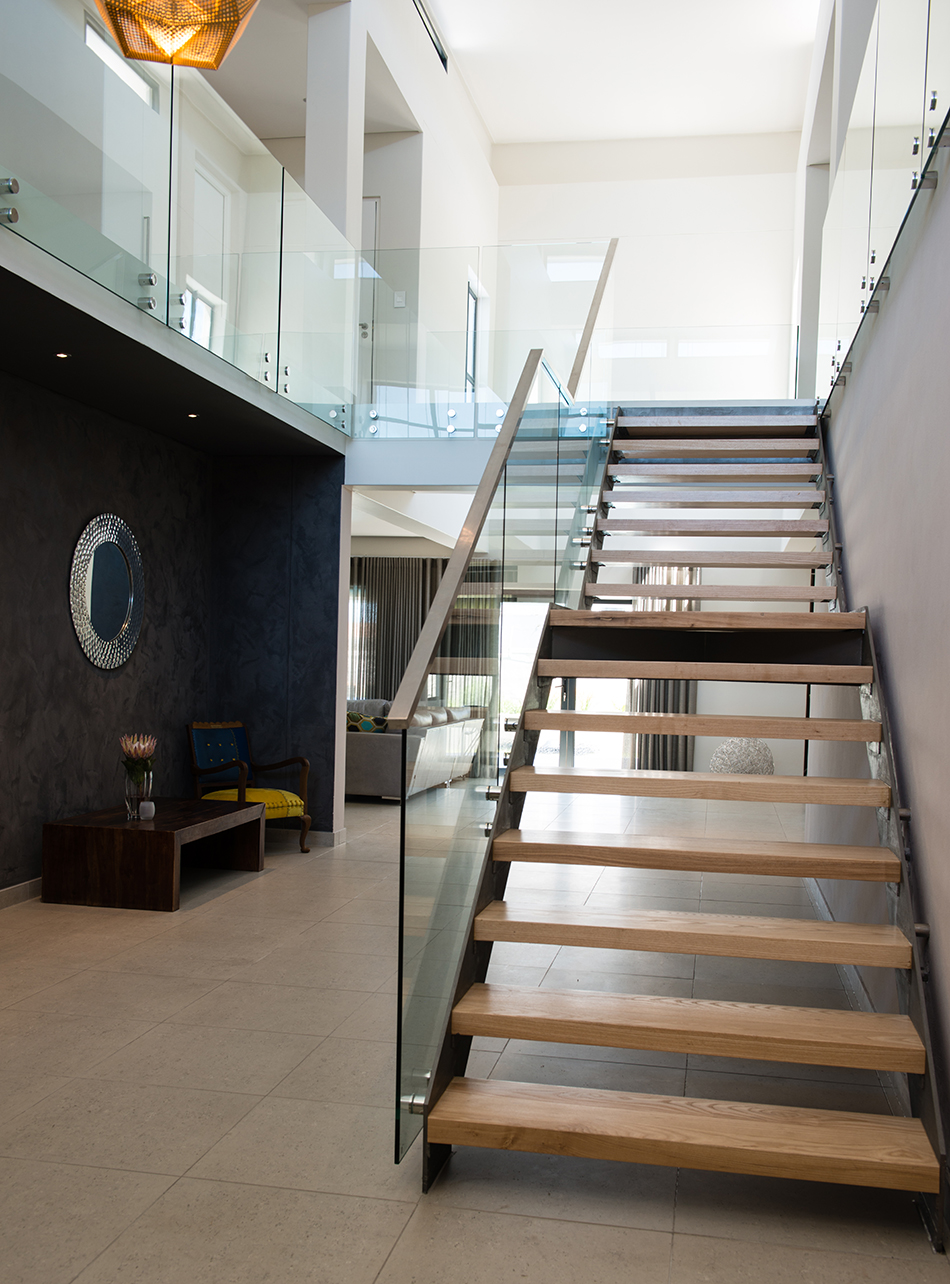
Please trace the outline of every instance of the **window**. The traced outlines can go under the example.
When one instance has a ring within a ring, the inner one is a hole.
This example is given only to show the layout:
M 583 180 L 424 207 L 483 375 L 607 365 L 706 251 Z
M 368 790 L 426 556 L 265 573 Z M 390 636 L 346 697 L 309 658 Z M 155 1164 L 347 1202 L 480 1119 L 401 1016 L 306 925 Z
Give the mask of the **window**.
M 125 59 L 87 18 L 85 26 L 85 45 L 108 67 L 149 107 L 156 108 L 156 86 L 130 62 Z

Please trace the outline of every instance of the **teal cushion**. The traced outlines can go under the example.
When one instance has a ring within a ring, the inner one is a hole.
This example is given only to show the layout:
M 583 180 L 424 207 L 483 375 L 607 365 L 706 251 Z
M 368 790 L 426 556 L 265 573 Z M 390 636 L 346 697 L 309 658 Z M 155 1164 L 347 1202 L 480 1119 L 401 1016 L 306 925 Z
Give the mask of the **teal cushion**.
M 387 719 L 383 717 L 374 717 L 354 711 L 348 711 L 346 716 L 347 720 L 347 732 L 384 733 L 387 729 Z

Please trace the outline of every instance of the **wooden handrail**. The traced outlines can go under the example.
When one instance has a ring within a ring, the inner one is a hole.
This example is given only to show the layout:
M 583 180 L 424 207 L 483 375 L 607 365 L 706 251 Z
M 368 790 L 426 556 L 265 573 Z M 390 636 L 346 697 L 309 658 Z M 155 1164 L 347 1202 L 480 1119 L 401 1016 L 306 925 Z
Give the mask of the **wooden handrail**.
M 568 391 L 572 399 L 575 397 L 587 356 L 609 276 L 619 242 L 617 237 L 610 240 L 599 278 L 594 293 L 587 318 L 568 381 Z
M 530 351 L 454 550 L 443 575 L 389 712 L 387 721 L 390 728 L 402 729 L 409 725 L 425 686 L 432 662 L 449 622 L 453 608 L 463 583 L 524 413 L 541 361 L 541 348 Z

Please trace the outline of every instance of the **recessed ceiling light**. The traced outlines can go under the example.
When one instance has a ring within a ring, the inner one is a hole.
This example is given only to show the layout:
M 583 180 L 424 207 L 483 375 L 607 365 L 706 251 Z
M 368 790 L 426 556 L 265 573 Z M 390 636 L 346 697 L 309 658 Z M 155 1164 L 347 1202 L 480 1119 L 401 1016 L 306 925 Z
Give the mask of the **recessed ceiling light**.
M 197 413 L 190 413 L 186 416 L 190 419 L 196 419 L 199 417 Z
M 61 352 L 63 351 L 54 353 L 56 358 L 64 359 L 68 358 L 72 355 L 67 352 Z

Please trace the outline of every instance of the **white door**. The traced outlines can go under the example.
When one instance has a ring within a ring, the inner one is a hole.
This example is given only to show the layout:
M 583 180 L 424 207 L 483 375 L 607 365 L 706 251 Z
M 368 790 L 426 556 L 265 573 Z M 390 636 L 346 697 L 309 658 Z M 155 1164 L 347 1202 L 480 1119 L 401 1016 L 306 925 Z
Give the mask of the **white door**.
M 359 402 L 370 408 L 375 401 L 374 361 L 373 357 L 375 338 L 376 274 L 375 270 L 378 247 L 379 215 L 379 197 L 365 197 L 362 206 L 362 260 L 360 265 L 358 330 L 359 390 Z

